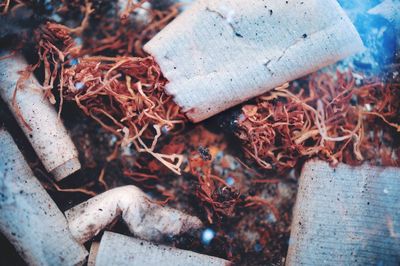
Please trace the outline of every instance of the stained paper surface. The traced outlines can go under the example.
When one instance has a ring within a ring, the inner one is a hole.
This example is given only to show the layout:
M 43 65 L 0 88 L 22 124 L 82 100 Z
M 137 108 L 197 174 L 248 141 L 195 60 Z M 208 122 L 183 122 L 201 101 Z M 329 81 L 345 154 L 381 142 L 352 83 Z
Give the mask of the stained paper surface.
M 16 92 L 15 104 L 13 104 L 14 93 L 17 83 L 21 76 L 20 73 L 26 69 L 27 63 L 23 57 L 19 55 L 15 55 L 8 58 L 0 60 L 0 95 L 7 104 L 18 122 L 47 171 L 51 173 L 57 181 L 62 179 L 81 168 L 78 158 L 78 153 L 76 148 L 62 123 L 58 118 L 56 110 L 44 96 L 43 89 L 32 73 Z
M 151 201 L 142 190 L 132 185 L 128 185 L 112 189 L 102 193 L 70 209 L 65 212 L 71 233 L 79 242 L 83 243 L 91 239 L 103 229 L 121 216 L 130 231 L 137 236 L 143 239 L 152 240 L 156 241 L 162 239 L 165 235 L 172 236 L 184 233 L 190 230 L 202 227 L 202 223 L 198 218 L 168 207 L 160 205 Z
M 95 266 L 107 266 L 111 265 L 126 266 L 134 265 L 157 266 L 209 266 L 226 266 L 230 265 L 229 261 L 218 258 L 200 254 L 189 251 L 183 250 L 161 245 L 157 245 L 150 242 L 110 232 L 105 232 L 101 240 L 97 255 L 95 261 Z
M 323 0 L 292 1 L 272 0 L 268 1 L 252 0 L 200 0 L 193 3 L 190 7 L 145 45 L 144 49 L 155 57 L 168 81 L 167 92 L 174 96 L 176 103 L 181 106 L 188 117 L 195 122 L 203 120 L 226 109 L 259 95 L 277 86 L 305 75 L 346 57 L 363 49 L 362 41 L 347 16 L 335 0 Z
M 0 145 L 1 149 L 0 156 L 0 230 L 14 246 L 20 255 L 28 265 L 81 265 L 85 262 L 87 253 L 84 247 L 76 242 L 69 231 L 66 220 L 62 213 L 43 187 L 33 174 L 10 135 L 6 132 L 0 129 Z
M 300 179 L 298 194 L 294 211 L 286 265 L 396 265 L 400 265 L 400 168 L 386 167 L 372 167 L 367 165 L 353 167 L 342 164 L 335 168 L 330 167 L 327 162 L 317 161 L 310 161 L 304 166 Z

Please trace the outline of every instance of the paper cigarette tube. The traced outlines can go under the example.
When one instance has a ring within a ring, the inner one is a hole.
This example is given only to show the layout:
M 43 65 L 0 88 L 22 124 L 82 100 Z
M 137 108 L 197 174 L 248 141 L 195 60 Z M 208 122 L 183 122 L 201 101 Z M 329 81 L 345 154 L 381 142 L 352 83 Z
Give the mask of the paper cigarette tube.
M 96 235 L 109 224 L 121 216 L 131 232 L 142 239 L 153 240 L 158 240 L 165 235 L 176 235 L 195 229 L 202 227 L 201 221 L 196 217 L 191 216 L 171 208 L 161 206 L 153 202 L 147 197 L 145 193 L 135 186 L 130 185 L 112 189 L 96 196 L 70 209 L 65 212 L 71 233 L 79 242 L 84 243 Z
M 205 255 L 161 245 L 156 245 L 146 241 L 106 231 L 102 237 L 95 261 L 95 266 L 103 266 L 116 265 L 123 266 L 134 265 L 157 266 L 207 266 L 205 265 L 222 266 L 231 265 L 229 261 L 222 259 Z
M 95 266 L 96 264 L 96 256 L 97 256 L 100 243 L 98 242 L 92 242 L 89 255 L 88 260 L 87 266 Z
M 34 175 L 18 149 L 12 138 L 7 132 L 0 129 L 0 145 L 1 149 L 0 156 L 0 230 L 14 246 L 22 258 L 30 265 L 80 265 L 84 263 L 87 255 L 85 248 L 74 239 L 69 231 L 66 220 L 62 213 Z
M 173 96 L 176 102 L 192 122 L 198 122 L 285 83 L 308 74 L 364 49 L 363 44 L 356 30 L 336 0 L 309 0 L 305 1 L 295 0 L 288 1 L 276 0 L 263 1 L 257 0 L 199 0 L 193 4 L 145 45 L 144 50 L 152 55 L 160 66 L 164 75 L 169 81 L 165 90 Z
M 18 122 L 47 171 L 53 175 L 57 181 L 62 179 L 81 168 L 78 158 L 78 153 L 75 146 L 62 123 L 58 118 L 56 110 L 44 96 L 42 88 L 32 73 L 17 91 L 15 104 L 13 104 L 13 96 L 16 88 L 17 82 L 20 78 L 20 72 L 26 69 L 27 63 L 23 57 L 19 54 L 5 59 L 0 60 L 0 95 L 7 104 Z
M 320 161 L 309 161 L 303 168 L 299 182 L 298 196 L 295 204 L 286 265 L 400 265 L 400 168 L 384 167 L 374 167 L 366 165 L 355 167 L 342 164 L 335 168 L 330 167 L 328 163 Z

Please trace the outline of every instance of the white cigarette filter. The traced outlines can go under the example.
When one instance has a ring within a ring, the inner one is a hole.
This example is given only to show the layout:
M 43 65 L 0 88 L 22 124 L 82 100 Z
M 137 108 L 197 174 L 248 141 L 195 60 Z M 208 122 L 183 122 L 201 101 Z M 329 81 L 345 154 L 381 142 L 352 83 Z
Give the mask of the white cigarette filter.
M 121 216 L 131 232 L 136 236 L 148 240 L 158 240 L 165 236 L 177 235 L 188 231 L 192 229 L 197 229 L 202 227 L 201 221 L 196 217 L 191 216 L 174 209 L 162 206 L 153 202 L 147 197 L 145 193 L 135 186 L 130 185 L 112 189 L 94 197 L 70 209 L 65 212 L 71 233 L 80 243 L 84 243 L 96 235 L 109 224 Z
M 366 165 L 355 167 L 341 164 L 336 168 L 330 167 L 328 163 L 320 161 L 310 161 L 303 167 L 299 183 L 298 193 L 294 211 L 286 265 L 390 265 L 400 265 L 400 168 L 386 167 L 374 167 Z
M 169 81 L 165 90 L 173 96 L 176 102 L 192 122 L 198 122 L 285 83 L 315 71 L 321 68 L 362 50 L 364 46 L 356 30 L 336 0 L 292 0 L 288 1 L 278 0 L 261 1 L 257 0 L 198 0 L 146 44 L 144 49 L 156 59 L 164 75 Z
M 80 265 L 85 262 L 87 254 L 85 248 L 74 239 L 68 229 L 66 220 L 62 213 L 33 174 L 17 147 L 12 138 L 7 132 L 0 129 L 0 145 L 1 149 L 0 156 L 0 232 L 5 235 L 28 265 Z
M 39 83 L 32 73 L 22 84 L 18 84 L 15 101 L 13 99 L 17 84 L 21 77 L 22 71 L 25 71 L 28 65 L 22 56 L 18 54 L 7 58 L 0 60 L 0 95 L 7 104 L 18 122 L 47 171 L 53 175 L 57 181 L 61 180 L 81 168 L 78 158 L 78 153 L 75 146 L 62 123 L 58 117 L 56 111 L 49 101 L 45 98 L 43 90 Z M 0 56 L 5 55 L 0 53 Z
M 91 249 L 95 254 L 90 254 L 96 262 L 92 265 L 101 266 L 117 265 L 120 266 L 128 265 L 147 266 L 210 266 L 226 266 L 231 265 L 229 261 L 222 259 L 205 255 L 161 245 L 156 245 L 146 241 L 110 232 L 105 232 L 98 248 Z

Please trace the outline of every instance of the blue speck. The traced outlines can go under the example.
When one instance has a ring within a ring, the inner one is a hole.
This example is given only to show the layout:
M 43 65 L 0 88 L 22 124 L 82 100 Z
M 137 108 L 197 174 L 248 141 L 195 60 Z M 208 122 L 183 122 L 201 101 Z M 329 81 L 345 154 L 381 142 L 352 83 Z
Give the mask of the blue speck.
M 267 216 L 267 221 L 271 223 L 273 223 L 277 222 L 277 220 L 274 214 L 273 213 L 269 213 Z
M 51 17 L 54 21 L 58 23 L 62 21 L 62 18 L 57 14 L 53 14 Z
M 254 249 L 257 253 L 258 252 L 262 251 L 263 247 L 261 244 L 257 243 L 254 245 Z
M 76 45 L 80 46 L 80 44 L 81 46 L 83 42 L 81 38 L 80 37 L 76 37 L 74 40 Z
M 215 159 L 218 161 L 219 161 L 223 158 L 224 154 L 222 151 L 219 151 L 216 155 Z
M 212 229 L 208 228 L 206 229 L 202 232 L 201 240 L 204 245 L 209 245 L 212 240 L 215 236 L 215 232 Z
M 69 63 L 71 66 L 76 65 L 79 63 L 78 59 L 74 59 L 76 58 L 72 59 L 71 59 Z
M 234 178 L 230 176 L 229 175 L 226 179 L 226 183 L 230 186 L 233 186 L 235 182 Z
M 45 6 L 46 11 L 53 11 L 53 5 L 50 3 L 46 3 Z
M 77 90 L 80 90 L 84 88 L 85 84 L 82 82 L 79 82 L 75 83 L 75 86 Z
M 161 128 L 162 133 L 166 135 L 168 134 L 170 130 L 169 131 L 169 126 L 167 125 L 163 125 Z

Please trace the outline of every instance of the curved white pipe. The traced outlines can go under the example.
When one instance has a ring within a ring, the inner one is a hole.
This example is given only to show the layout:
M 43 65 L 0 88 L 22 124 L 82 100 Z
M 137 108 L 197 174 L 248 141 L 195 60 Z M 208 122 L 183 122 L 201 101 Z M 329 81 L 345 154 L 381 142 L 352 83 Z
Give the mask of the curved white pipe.
M 183 213 L 179 211 L 168 207 L 164 207 L 151 201 L 144 192 L 134 186 L 130 185 L 112 189 L 94 197 L 70 209 L 65 212 L 69 225 L 70 230 L 73 235 L 79 242 L 84 243 L 96 235 L 109 224 L 116 219 L 121 216 L 132 233 L 140 238 L 150 240 L 158 240 L 164 235 L 176 235 L 192 229 L 200 228 L 202 224 L 198 218 Z

